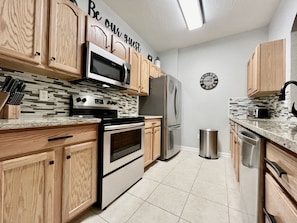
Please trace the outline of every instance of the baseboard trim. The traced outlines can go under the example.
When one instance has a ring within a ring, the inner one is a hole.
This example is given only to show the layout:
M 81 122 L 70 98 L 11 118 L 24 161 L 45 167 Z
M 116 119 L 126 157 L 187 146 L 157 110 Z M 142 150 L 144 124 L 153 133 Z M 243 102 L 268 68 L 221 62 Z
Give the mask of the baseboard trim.
M 181 150 L 187 151 L 194 152 L 199 154 L 199 148 L 192 147 L 182 146 L 181 145 Z M 231 158 L 231 154 L 227 152 L 218 152 L 218 156 L 220 157 Z

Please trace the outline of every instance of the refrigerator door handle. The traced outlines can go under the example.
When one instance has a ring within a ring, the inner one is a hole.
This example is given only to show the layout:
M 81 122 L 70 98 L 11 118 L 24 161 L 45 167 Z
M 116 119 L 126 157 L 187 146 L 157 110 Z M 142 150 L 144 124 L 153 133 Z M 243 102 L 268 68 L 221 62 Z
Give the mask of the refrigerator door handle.
M 175 87 L 174 98 L 174 106 L 175 116 L 177 119 L 177 90 Z

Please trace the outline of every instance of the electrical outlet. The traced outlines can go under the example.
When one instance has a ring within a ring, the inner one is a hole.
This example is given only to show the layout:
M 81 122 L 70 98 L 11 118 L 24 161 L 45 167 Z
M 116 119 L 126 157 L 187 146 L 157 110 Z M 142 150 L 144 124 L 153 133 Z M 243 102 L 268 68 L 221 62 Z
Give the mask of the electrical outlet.
M 48 91 L 44 90 L 39 90 L 39 101 L 48 101 Z

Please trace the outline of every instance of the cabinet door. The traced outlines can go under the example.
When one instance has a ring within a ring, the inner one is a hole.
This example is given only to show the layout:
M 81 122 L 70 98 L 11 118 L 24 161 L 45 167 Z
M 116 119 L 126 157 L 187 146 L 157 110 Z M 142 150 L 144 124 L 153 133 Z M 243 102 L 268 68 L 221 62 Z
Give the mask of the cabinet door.
M 158 127 L 154 127 L 153 130 L 153 160 L 155 160 L 160 157 L 161 151 L 161 128 L 159 125 Z
M 129 53 L 130 47 L 121 40 L 115 36 L 113 34 L 112 39 L 112 48 L 111 52 L 115 55 L 127 62 L 129 62 Z
M 111 50 L 111 35 L 109 31 L 108 31 L 104 28 L 102 26 L 96 19 L 92 18 L 89 16 L 87 16 L 86 35 L 86 41 L 88 41 L 92 42 L 98 46 L 108 51 L 109 53 Z
M 97 186 L 97 146 L 96 141 L 92 141 L 94 142 L 89 142 L 68 146 L 64 148 L 63 175 L 63 192 L 62 205 L 63 209 L 62 218 L 63 222 L 67 221 L 71 219 L 78 214 L 83 210 L 89 207 L 96 201 Z
M 51 0 L 50 15 L 49 45 L 49 66 L 54 68 L 75 74 L 81 75 L 82 71 L 82 44 L 84 40 L 84 17 L 80 9 L 75 6 L 71 1 L 67 0 Z
M 53 215 L 54 175 L 54 152 L 47 152 L 38 154 L 31 155 L 0 162 L 0 222 L 7 223 L 13 223 L 20 222 L 25 223 L 46 222 L 48 223 L 53 222 Z
M 147 128 L 149 129 L 145 129 L 145 138 L 144 142 L 145 146 L 144 151 L 144 167 L 145 167 L 151 163 L 153 159 L 152 158 L 152 148 L 153 144 L 152 139 L 153 141 L 152 136 L 152 128 Z
M 159 68 L 154 64 L 150 62 L 150 69 L 149 74 L 150 72 L 150 77 L 155 78 L 159 77 Z
M 268 213 L 274 217 L 277 223 L 290 223 L 297 222 L 297 210 L 293 203 L 288 198 L 284 192 L 281 188 L 269 174 L 265 174 L 265 207 Z M 266 220 L 265 222 L 269 223 L 270 221 L 269 222 L 266 216 Z
M 131 48 L 130 51 L 130 55 L 131 73 L 131 89 L 137 92 L 140 90 L 140 70 L 141 58 L 141 54 L 140 54 L 135 50 Z
M 140 91 L 141 95 L 149 95 L 149 66 L 150 61 L 144 57 L 142 56 L 141 60 L 141 64 L 140 81 Z
M 0 28 L 1 32 L 0 45 L 0 54 L 6 55 L 15 58 L 22 60 L 39 64 L 41 63 L 41 35 L 42 29 L 41 25 L 42 17 L 42 12 L 43 0 L 0 0 Z

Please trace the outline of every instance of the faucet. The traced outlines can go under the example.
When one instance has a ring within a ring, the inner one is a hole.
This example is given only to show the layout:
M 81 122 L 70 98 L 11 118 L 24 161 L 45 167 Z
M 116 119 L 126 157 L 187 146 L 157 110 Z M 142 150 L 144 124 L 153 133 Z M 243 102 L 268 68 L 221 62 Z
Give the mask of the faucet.
M 297 81 L 287 81 L 283 86 L 280 91 L 279 100 L 280 101 L 286 100 L 285 99 L 285 91 L 286 87 L 290 84 L 293 84 L 297 86 Z M 297 116 L 297 109 L 296 111 L 294 104 L 295 106 L 295 101 L 292 106 L 291 114 L 292 113 L 296 118 Z

